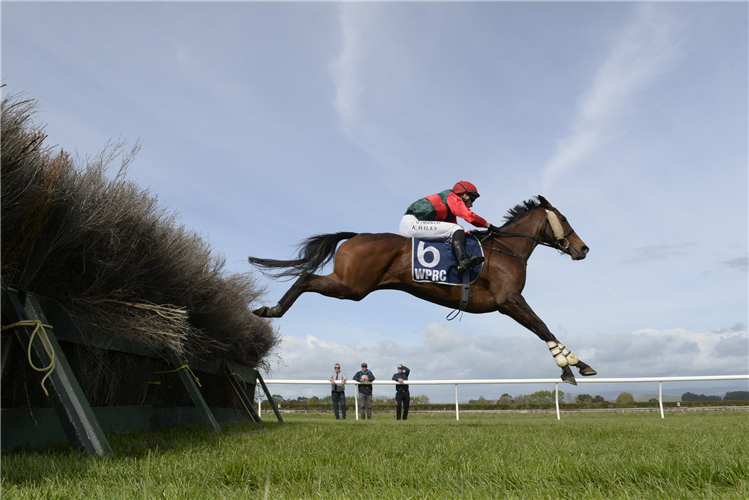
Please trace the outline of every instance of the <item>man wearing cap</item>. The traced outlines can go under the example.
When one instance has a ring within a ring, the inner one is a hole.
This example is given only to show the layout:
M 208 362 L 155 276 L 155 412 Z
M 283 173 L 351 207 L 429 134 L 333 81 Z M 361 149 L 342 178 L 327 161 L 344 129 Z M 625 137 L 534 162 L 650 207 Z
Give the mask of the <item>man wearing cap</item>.
M 396 397 L 395 397 L 397 405 L 396 414 L 396 419 L 401 421 L 401 409 L 403 409 L 402 419 L 405 420 L 407 419 L 410 401 L 409 385 L 402 383 L 408 380 L 410 369 L 401 363 L 397 367 L 398 372 L 393 375 L 392 380 L 393 380 L 399 383 L 395 386 L 396 393 Z
M 376 379 L 374 375 L 368 368 L 367 363 L 361 363 L 361 370 L 356 373 L 353 379 L 358 382 L 365 382 L 364 384 L 358 384 L 360 414 L 361 412 L 363 420 L 365 417 L 365 408 L 366 410 L 366 417 L 371 420 L 372 412 L 372 385 L 367 383 L 366 382 L 372 382 Z
M 465 231 L 462 226 L 457 223 L 457 216 L 480 228 L 487 228 L 492 232 L 499 230 L 494 226 L 481 217 L 474 213 L 471 209 L 479 194 L 475 186 L 467 181 L 459 181 L 453 188 L 420 199 L 411 204 L 402 218 L 399 228 L 400 235 L 425 240 L 450 241 L 458 266 L 459 275 L 484 261 L 484 257 L 475 254 L 469 258 L 465 246 Z
M 340 364 L 336 363 L 334 366 L 334 371 L 331 375 L 330 379 L 331 385 L 331 393 L 333 406 L 336 419 L 339 419 L 339 401 L 343 419 L 346 419 L 346 410 L 345 389 L 346 375 L 341 371 Z

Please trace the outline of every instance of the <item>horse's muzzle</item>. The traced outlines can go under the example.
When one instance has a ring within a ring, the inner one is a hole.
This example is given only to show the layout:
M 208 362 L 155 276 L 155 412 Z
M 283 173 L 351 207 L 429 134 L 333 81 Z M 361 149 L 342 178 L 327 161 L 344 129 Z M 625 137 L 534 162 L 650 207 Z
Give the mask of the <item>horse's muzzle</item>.
M 584 259 L 589 251 L 589 247 L 584 245 L 579 249 L 571 245 L 569 247 L 569 254 L 573 260 L 580 260 Z

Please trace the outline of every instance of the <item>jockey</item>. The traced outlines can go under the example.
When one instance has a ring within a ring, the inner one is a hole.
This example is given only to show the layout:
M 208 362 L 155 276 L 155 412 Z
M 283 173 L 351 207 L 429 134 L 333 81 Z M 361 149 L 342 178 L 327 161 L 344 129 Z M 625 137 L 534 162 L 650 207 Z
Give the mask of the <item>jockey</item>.
M 451 241 L 453 251 L 458 263 L 458 273 L 462 273 L 484 261 L 484 257 L 475 255 L 468 258 L 465 245 L 465 231 L 457 222 L 456 216 L 461 218 L 475 226 L 492 230 L 496 228 L 471 210 L 473 203 L 479 196 L 476 187 L 472 183 L 465 181 L 460 181 L 451 189 L 418 200 L 411 204 L 402 218 L 399 229 L 400 234 L 404 236 L 428 240 Z

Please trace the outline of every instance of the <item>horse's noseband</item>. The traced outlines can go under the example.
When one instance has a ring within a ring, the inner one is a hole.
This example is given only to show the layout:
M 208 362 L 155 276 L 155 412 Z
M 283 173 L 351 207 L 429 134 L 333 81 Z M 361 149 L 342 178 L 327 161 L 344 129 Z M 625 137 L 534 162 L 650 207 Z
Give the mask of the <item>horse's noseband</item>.
M 562 251 L 566 250 L 571 246 L 567 238 L 570 235 L 575 231 L 571 228 L 567 233 L 564 233 L 561 223 L 553 208 L 551 209 L 546 209 L 547 217 L 546 223 L 550 224 L 555 237 L 555 241 L 546 240 L 541 242 L 543 244 L 555 247 Z

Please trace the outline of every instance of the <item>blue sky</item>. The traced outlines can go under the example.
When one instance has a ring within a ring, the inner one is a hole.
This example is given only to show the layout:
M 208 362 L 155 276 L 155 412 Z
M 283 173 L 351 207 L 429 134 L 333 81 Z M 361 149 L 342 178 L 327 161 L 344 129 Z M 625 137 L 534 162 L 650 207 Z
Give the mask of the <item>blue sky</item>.
M 36 123 L 46 124 L 47 142 L 84 157 L 97 154 L 110 139 L 143 144 L 127 174 L 226 257 L 229 272 L 251 272 L 246 256 L 290 258 L 298 242 L 313 234 L 343 231 L 396 233 L 401 215 L 412 201 L 468 179 L 482 194 L 473 210 L 497 226 L 515 204 L 541 193 L 563 212 L 592 251 L 578 263 L 542 247 L 530 258 L 525 298 L 558 338 L 606 377 L 744 374 L 749 370 L 748 316 L 749 138 L 747 3 L 527 2 L 270 2 L 5 2 L 2 8 L 2 94 L 23 92 L 40 103 Z M 337 361 L 351 377 L 363 360 L 381 378 L 390 378 L 400 361 L 412 368 L 412 379 L 557 378 L 559 373 L 543 341 L 499 313 L 445 320 L 450 311 L 398 292 L 376 292 L 357 304 L 306 294 L 276 324 L 284 340 L 268 378 L 325 379 Z M 528 393 L 538 387 L 464 387 L 462 398 Z M 274 305 L 291 283 L 266 281 L 266 303 Z M 453 388 L 426 387 L 413 393 L 450 401 Z M 283 395 L 326 395 L 327 388 L 294 387 Z M 599 392 L 612 387 L 581 385 L 576 392 Z

